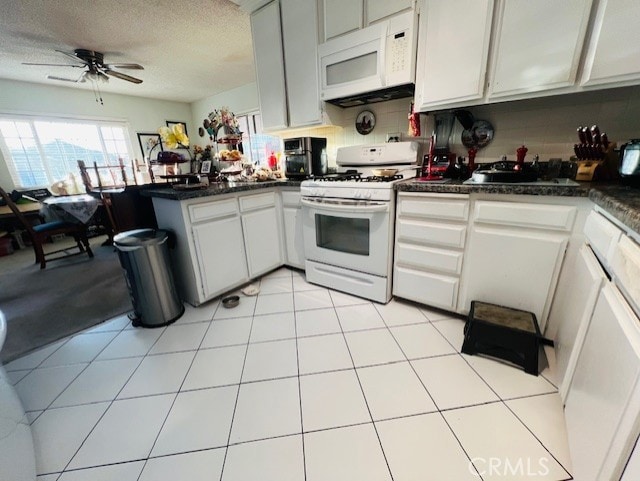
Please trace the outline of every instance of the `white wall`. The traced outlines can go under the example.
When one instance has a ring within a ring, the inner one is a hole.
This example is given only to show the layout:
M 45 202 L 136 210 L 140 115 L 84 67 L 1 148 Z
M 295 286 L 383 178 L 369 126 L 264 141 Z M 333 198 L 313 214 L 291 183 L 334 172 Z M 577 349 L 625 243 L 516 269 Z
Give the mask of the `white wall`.
M 610 140 L 620 143 L 632 138 L 640 138 L 640 87 L 621 88 L 472 107 L 468 109 L 479 119 L 489 120 L 495 128 L 495 137 L 492 143 L 478 153 L 477 162 L 497 161 L 504 153 L 511 159 L 515 157 L 515 150 L 524 143 L 529 150 L 526 160 L 530 162 L 536 153 L 544 161 L 552 157 L 567 159 L 573 155 L 573 144 L 577 142 L 576 128 L 580 125 L 588 126 L 598 124 L 601 130 L 607 132 Z M 96 105 L 92 92 L 68 88 L 0 80 L 0 113 L 56 114 L 128 121 L 135 155 L 142 156 L 138 146 L 136 132 L 154 132 L 168 120 L 186 121 L 191 144 L 207 145 L 208 139 L 199 138 L 197 130 L 210 111 L 226 106 L 237 114 L 258 111 L 258 96 L 256 84 L 252 83 L 188 104 L 103 93 L 104 106 Z M 401 99 L 392 101 L 345 109 L 341 119 L 336 125 L 277 133 L 282 137 L 306 135 L 327 137 L 329 160 L 334 165 L 336 149 L 341 146 L 384 142 L 388 133 L 401 132 L 406 136 L 411 99 Z M 377 123 L 372 133 L 366 136 L 359 135 L 354 127 L 356 115 L 367 108 L 376 114 Z M 421 115 L 422 135 L 419 140 L 426 144 L 433 129 L 433 114 Z M 466 150 L 459 141 L 462 128 L 456 121 L 450 148 L 459 155 L 466 156 Z M 9 190 L 13 188 L 5 162 L 0 153 L 0 184 Z
M 579 141 L 576 132 L 577 127 L 598 124 L 601 130 L 608 133 L 609 140 L 620 144 L 632 138 L 640 138 L 640 87 L 628 87 L 487 105 L 468 108 L 476 118 L 490 121 L 496 130 L 493 142 L 477 154 L 476 162 L 496 162 L 504 153 L 511 160 L 515 160 L 516 149 L 524 144 L 529 149 L 525 160 L 530 162 L 535 154 L 539 154 L 541 162 L 556 157 L 567 160 L 574 154 L 573 145 Z M 400 99 L 392 101 L 345 109 L 342 122 L 336 126 L 308 129 L 296 131 L 296 135 L 309 135 L 327 137 L 330 163 L 334 160 L 336 149 L 341 146 L 377 143 L 386 141 L 386 134 L 394 132 L 403 132 L 407 141 L 408 119 L 411 99 Z M 355 128 L 355 117 L 363 110 L 372 110 L 376 116 L 376 126 L 370 134 L 365 136 L 358 134 Z M 462 127 L 456 120 L 451 137 L 450 149 L 458 155 L 467 157 L 467 150 L 460 142 Z M 434 128 L 434 113 L 421 115 L 421 139 L 416 139 L 426 144 Z M 287 133 L 278 133 L 285 138 Z
M 190 137 L 192 143 L 204 146 L 209 143 L 208 137 L 200 138 L 197 133 L 198 128 L 203 125 L 203 120 L 208 117 L 208 114 L 214 110 L 218 110 L 222 107 L 227 107 L 237 115 L 258 111 L 259 106 L 258 99 L 257 84 L 253 82 L 234 89 L 230 90 L 196 101 L 191 104 L 192 114 L 192 123 L 194 126 L 194 133 Z
M 136 133 L 141 132 L 153 133 L 168 120 L 186 122 L 190 139 L 197 136 L 197 128 L 191 123 L 192 113 L 190 104 L 106 93 L 102 93 L 104 105 L 96 104 L 93 92 L 86 90 L 13 81 L 0 79 L 0 113 L 11 113 L 53 115 L 109 120 L 119 120 L 128 122 L 131 142 L 134 154 L 138 159 L 142 159 L 142 153 L 139 146 Z M 0 185 L 11 191 L 14 187 L 2 155 L 0 152 Z

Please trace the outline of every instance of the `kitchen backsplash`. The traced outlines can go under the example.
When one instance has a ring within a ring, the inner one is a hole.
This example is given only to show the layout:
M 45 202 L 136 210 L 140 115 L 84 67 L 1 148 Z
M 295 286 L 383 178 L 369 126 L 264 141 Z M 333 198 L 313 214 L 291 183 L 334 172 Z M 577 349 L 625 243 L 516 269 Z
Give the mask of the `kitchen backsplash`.
M 491 144 L 480 150 L 476 158 L 476 162 L 494 162 L 504 155 L 515 160 L 515 150 L 523 144 L 529 149 L 525 160 L 530 162 L 536 153 L 542 162 L 554 157 L 568 160 L 573 154 L 573 145 L 578 142 L 576 127 L 598 124 L 601 130 L 607 133 L 610 140 L 620 144 L 632 138 L 640 138 L 640 87 L 621 88 L 485 105 L 468 108 L 476 119 L 488 120 L 495 127 L 495 137 Z M 410 140 L 407 134 L 411 99 L 402 99 L 392 101 L 344 109 L 341 125 L 299 130 L 294 135 L 309 135 L 327 137 L 329 164 L 335 164 L 335 152 L 338 147 L 349 145 L 360 145 L 385 142 L 389 133 L 401 132 L 403 140 Z M 363 110 L 371 110 L 376 116 L 376 126 L 368 136 L 360 135 L 355 128 L 355 117 Z M 421 137 L 416 139 L 426 144 L 434 127 L 434 117 L 432 113 L 421 115 Z M 462 127 L 457 120 L 450 139 L 451 150 L 459 155 L 468 156 L 460 141 Z

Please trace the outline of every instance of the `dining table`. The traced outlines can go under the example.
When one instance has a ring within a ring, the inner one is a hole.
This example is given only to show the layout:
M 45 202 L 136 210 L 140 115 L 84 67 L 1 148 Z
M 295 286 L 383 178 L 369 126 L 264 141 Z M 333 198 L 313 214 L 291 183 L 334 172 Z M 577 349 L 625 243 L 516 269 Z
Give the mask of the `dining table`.
M 47 221 L 54 221 L 58 220 L 62 221 L 86 224 L 91 220 L 99 206 L 99 200 L 92 196 L 87 194 L 80 194 L 78 195 L 53 196 L 43 200 L 42 205 L 41 213 Z

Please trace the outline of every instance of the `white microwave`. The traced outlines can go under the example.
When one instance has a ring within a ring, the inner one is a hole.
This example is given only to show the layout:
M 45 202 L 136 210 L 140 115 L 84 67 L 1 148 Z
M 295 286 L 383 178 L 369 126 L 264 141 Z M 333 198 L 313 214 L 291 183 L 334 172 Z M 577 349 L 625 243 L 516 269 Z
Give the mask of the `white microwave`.
M 321 99 L 342 105 L 334 99 L 358 98 L 359 95 L 379 91 L 385 91 L 393 98 L 406 95 L 394 95 L 393 88 L 398 87 L 406 88 L 409 84 L 412 92 L 415 79 L 415 71 L 417 36 L 417 16 L 413 10 L 393 17 L 365 28 L 328 41 L 318 47 L 321 81 Z

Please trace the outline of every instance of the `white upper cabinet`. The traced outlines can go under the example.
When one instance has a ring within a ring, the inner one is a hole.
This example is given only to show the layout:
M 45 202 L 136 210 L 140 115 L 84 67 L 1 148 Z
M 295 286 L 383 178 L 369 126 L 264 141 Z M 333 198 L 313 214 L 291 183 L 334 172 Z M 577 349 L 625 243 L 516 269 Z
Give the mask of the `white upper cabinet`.
M 390 16 L 400 12 L 400 11 L 412 8 L 413 0 L 366 0 L 366 16 L 365 20 L 368 24 Z
M 317 29 L 317 0 L 273 0 L 271 3 L 251 14 L 251 21 L 258 91 L 264 131 L 270 131 L 321 124 L 325 119 L 319 95 L 319 75 L 317 57 L 318 34 Z
M 493 12 L 494 0 L 422 0 L 420 11 L 415 101 L 418 108 L 423 111 L 445 106 L 467 105 L 483 98 Z
M 362 28 L 363 24 L 363 0 L 322 0 L 323 7 L 324 39 L 325 41 L 343 34 Z
M 282 11 L 282 32 L 284 43 L 284 52 L 287 94 L 289 110 L 289 127 L 299 127 L 319 123 L 322 118 L 319 94 L 319 73 L 317 57 L 317 31 L 315 27 L 317 23 L 317 6 L 315 0 L 280 0 Z
M 383 19 L 413 8 L 415 0 L 318 0 L 320 11 L 322 15 L 323 42 L 347 33 L 355 31 Z
M 591 8 L 592 0 L 503 0 L 499 4 L 495 34 L 492 67 L 492 76 L 489 87 L 489 100 L 497 98 L 510 97 L 522 98 L 531 96 L 535 92 L 554 90 L 571 87 L 575 85 L 577 71 Z M 617 34 L 619 27 L 611 30 L 612 35 Z
M 640 2 L 636 0 L 601 0 L 599 3 L 585 59 L 585 65 L 581 82 L 582 86 L 594 86 L 614 83 L 618 86 L 637 84 L 640 77 L 640 56 L 638 50 L 640 43 L 640 29 L 638 23 L 640 19 Z
M 276 0 L 251 14 L 251 26 L 253 42 L 254 58 L 259 98 L 259 104 L 264 130 L 284 129 L 288 126 L 287 103 L 286 96 L 284 63 L 282 43 L 280 13 L 280 3 Z

